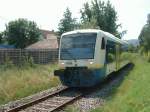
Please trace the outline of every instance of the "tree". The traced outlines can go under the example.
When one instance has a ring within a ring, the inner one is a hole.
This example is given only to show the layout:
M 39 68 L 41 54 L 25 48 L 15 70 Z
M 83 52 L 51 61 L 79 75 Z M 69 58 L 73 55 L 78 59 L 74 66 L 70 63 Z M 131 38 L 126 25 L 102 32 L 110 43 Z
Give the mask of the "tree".
M 85 21 L 90 22 L 92 18 L 92 11 L 91 10 L 88 2 L 87 1 L 84 5 L 84 8 L 80 10 L 81 16 L 81 21 L 83 22 L 87 22 Z
M 110 2 L 109 0 L 106 4 L 104 1 L 93 0 L 90 6 L 88 2 L 84 4 L 83 8 L 80 10 L 81 16 L 81 26 L 87 26 L 87 28 L 90 28 L 90 25 L 95 28 L 98 28 L 102 30 L 106 31 L 115 35 L 119 37 L 117 38 L 121 37 L 121 34 L 123 34 L 117 31 L 118 27 L 122 26 L 119 24 L 117 24 L 117 11 L 116 13 L 115 9 Z M 86 23 L 90 24 L 89 26 L 85 24 L 88 24 Z M 94 20 L 94 25 L 93 23 Z
M 149 56 L 150 46 L 150 14 L 148 14 L 148 17 L 147 22 L 142 29 L 140 34 L 138 38 L 139 38 L 139 40 L 142 51 L 143 52 L 147 53 L 148 57 Z
M 99 29 L 98 25 L 97 27 L 97 22 L 95 18 L 91 18 L 90 21 L 85 21 L 85 22 L 80 24 L 80 29 L 90 29 L 88 28 L 93 29 Z
M 147 24 L 150 24 L 150 14 L 148 14 L 147 19 Z
M 13 45 L 17 48 L 24 48 L 31 44 L 32 44 L 38 41 L 40 37 L 40 32 L 39 28 L 38 28 L 36 23 L 32 21 L 29 21 L 25 19 L 17 19 L 19 20 L 11 21 L 9 22 L 7 26 L 6 24 L 6 27 L 5 36 L 8 42 L 8 44 Z
M 81 16 L 80 20 L 81 18 L 80 28 L 83 29 L 90 28 L 94 29 L 98 28 L 97 21 L 93 16 L 92 13 L 92 11 L 88 2 L 87 1 L 84 5 L 84 7 L 80 10 Z
M 131 44 L 129 44 L 128 47 L 128 51 L 132 53 L 134 53 L 138 52 L 138 46 L 135 46 Z
M 4 39 L 5 35 L 5 31 L 1 32 L 0 33 L 0 44 L 2 44 L 7 43 L 5 37 Z
M 59 29 L 59 35 L 61 35 L 61 34 L 66 32 L 69 31 L 73 30 L 77 27 L 77 23 L 75 18 L 72 18 L 72 14 L 70 10 L 69 9 L 68 7 L 64 13 L 63 17 L 60 21 L 59 25 L 57 26 L 59 26 L 58 31 Z
M 1 31 L 0 36 L 0 43 L 2 43 L 2 41 L 3 35 Z

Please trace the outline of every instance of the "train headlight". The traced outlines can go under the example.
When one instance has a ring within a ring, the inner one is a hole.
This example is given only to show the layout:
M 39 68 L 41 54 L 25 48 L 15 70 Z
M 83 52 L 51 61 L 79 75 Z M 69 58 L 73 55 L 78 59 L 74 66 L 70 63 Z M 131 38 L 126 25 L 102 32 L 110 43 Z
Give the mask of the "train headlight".
M 93 64 L 92 60 L 91 62 L 88 63 Z
M 64 65 L 63 61 L 61 64 Z

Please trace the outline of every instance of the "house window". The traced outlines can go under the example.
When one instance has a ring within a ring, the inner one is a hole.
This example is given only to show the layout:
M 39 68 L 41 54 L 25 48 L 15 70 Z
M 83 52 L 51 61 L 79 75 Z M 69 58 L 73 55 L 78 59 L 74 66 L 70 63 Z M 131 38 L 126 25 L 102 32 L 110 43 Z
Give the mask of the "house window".
M 101 49 L 105 49 L 105 41 L 104 37 L 102 38 Z

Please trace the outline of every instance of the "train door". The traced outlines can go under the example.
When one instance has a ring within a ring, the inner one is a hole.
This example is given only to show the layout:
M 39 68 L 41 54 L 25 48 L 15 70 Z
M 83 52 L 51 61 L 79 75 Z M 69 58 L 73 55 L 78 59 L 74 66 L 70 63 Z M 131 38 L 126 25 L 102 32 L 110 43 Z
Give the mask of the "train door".
M 112 41 L 108 40 L 107 39 L 106 52 L 106 62 L 107 66 L 106 75 L 107 75 L 115 71 L 116 71 L 116 63 L 117 65 L 116 56 L 116 43 Z
M 106 62 L 106 58 L 105 60 L 106 55 L 105 57 L 106 53 L 106 41 L 104 37 L 102 37 L 101 42 L 101 53 L 100 53 L 101 65 L 102 63 L 105 68 Z

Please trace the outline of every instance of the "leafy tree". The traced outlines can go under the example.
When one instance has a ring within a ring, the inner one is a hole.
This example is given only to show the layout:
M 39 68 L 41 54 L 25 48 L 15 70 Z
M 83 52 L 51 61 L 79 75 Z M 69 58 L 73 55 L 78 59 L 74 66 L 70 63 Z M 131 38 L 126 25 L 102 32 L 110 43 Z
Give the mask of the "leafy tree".
M 138 51 L 138 46 L 135 46 L 131 44 L 129 44 L 128 49 L 128 51 L 132 52 L 133 53 L 139 52 Z
M 80 11 L 81 15 L 81 19 L 80 17 L 81 21 L 80 26 L 81 29 L 91 28 L 94 29 L 98 28 L 97 21 L 93 16 L 92 13 L 93 13 L 90 6 L 88 2 L 86 2 L 83 7 Z
M 90 22 L 92 18 L 92 12 L 88 2 L 87 1 L 84 5 L 84 8 L 80 10 L 81 16 L 81 20 L 82 22 L 86 22 L 86 21 Z
M 88 28 L 95 29 L 99 29 L 98 25 L 97 27 L 97 22 L 95 18 L 91 18 L 90 21 L 85 21 L 85 22 L 80 24 L 80 29 L 90 29 Z
M 98 28 L 102 30 L 106 31 L 115 35 L 119 37 L 120 39 L 125 33 L 125 31 L 121 32 L 120 34 L 117 29 L 122 25 L 118 24 L 117 23 L 117 11 L 116 13 L 115 9 L 110 2 L 109 0 L 107 3 L 103 1 L 93 0 L 90 6 L 88 2 L 84 4 L 83 8 L 80 10 L 81 16 L 81 29 L 83 25 L 84 26 L 87 26 L 87 28 Z M 88 24 L 90 25 L 87 25 Z
M 4 38 L 5 36 L 5 31 L 1 32 L 0 33 L 0 44 L 5 43 L 6 43 L 6 39 Z
M 59 25 L 57 26 L 59 26 L 58 31 L 59 29 L 59 35 L 61 35 L 61 34 L 66 32 L 69 31 L 73 30 L 77 27 L 77 23 L 75 18 L 72 18 L 72 14 L 70 10 L 69 9 L 68 7 L 64 13 L 63 17 L 60 21 Z
M 142 29 L 140 34 L 138 38 L 139 38 L 139 40 L 141 47 L 141 51 L 147 53 L 147 55 L 149 55 L 150 47 L 150 13 L 148 16 L 147 23 L 148 24 L 144 25 L 143 29 Z
M 2 43 L 3 34 L 1 32 L 0 35 L 0 43 Z
M 8 44 L 13 45 L 15 45 L 16 48 L 25 48 L 25 47 L 38 41 L 40 37 L 40 32 L 39 28 L 38 28 L 36 23 L 32 21 L 29 21 L 25 19 L 17 19 L 19 20 L 11 21 L 7 24 L 9 25 L 6 25 L 5 37 L 7 38 Z
M 147 19 L 147 24 L 150 24 L 150 14 L 148 14 Z

